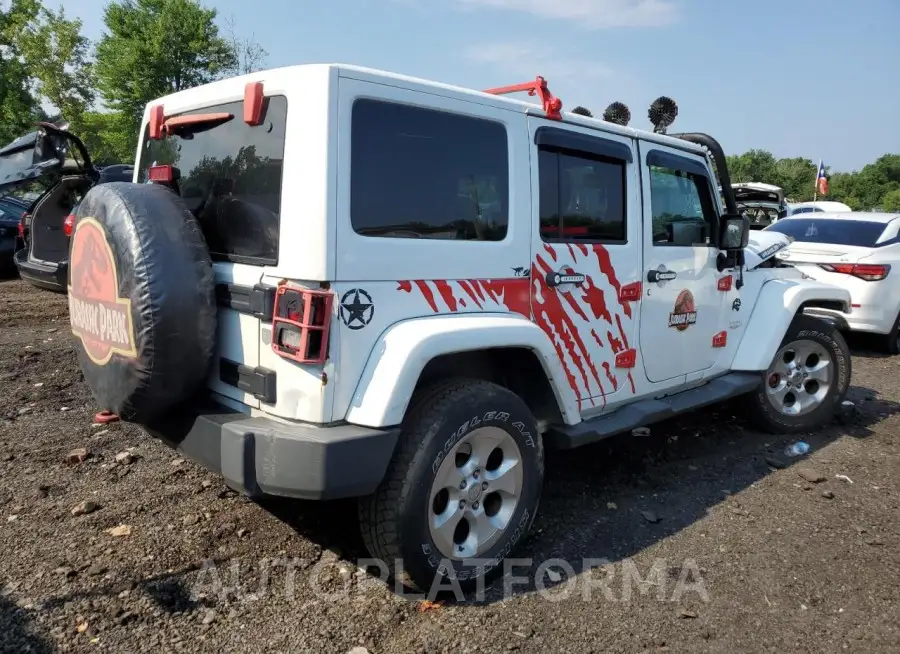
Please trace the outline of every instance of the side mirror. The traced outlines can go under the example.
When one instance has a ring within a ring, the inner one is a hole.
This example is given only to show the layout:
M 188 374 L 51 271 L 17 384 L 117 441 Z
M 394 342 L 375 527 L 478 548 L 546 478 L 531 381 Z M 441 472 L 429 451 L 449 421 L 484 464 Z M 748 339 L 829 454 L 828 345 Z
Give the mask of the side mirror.
M 720 223 L 719 241 L 718 246 L 721 251 L 739 251 L 744 249 L 749 243 L 750 229 L 750 223 L 749 218 L 745 215 L 727 214 L 722 216 Z

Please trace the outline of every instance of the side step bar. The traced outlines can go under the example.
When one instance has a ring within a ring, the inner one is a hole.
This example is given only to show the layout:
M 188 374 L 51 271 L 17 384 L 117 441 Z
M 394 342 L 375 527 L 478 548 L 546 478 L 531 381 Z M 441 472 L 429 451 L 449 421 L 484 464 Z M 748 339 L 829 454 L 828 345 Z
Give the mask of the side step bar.
M 657 399 L 645 399 L 623 407 L 611 413 L 573 425 L 552 425 L 544 435 L 545 445 L 553 449 L 571 449 L 599 441 L 610 436 L 667 419 L 688 411 L 719 402 L 756 390 L 762 380 L 761 374 L 752 372 L 733 372 L 714 379 L 703 385 L 669 396 Z

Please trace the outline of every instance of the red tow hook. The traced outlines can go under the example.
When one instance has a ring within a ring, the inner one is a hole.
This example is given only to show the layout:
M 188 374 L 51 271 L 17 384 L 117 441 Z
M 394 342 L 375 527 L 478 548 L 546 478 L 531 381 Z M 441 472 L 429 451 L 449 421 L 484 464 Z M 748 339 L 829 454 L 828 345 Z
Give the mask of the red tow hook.
M 105 410 L 96 414 L 94 420 L 94 424 L 106 424 L 118 421 L 121 419 L 118 415 Z

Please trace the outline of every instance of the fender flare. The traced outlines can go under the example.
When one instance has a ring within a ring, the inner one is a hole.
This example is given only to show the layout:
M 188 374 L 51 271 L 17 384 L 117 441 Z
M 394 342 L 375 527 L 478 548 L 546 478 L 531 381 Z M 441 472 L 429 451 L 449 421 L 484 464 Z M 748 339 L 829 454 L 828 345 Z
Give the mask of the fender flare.
M 805 304 L 814 306 L 819 302 L 839 305 L 844 313 L 850 313 L 850 292 L 840 287 L 807 279 L 802 280 L 772 279 L 763 284 L 744 332 L 744 337 L 735 355 L 730 369 L 737 371 L 764 371 L 768 369 L 781 344 L 788 327 L 798 312 Z
M 412 319 L 396 323 L 387 329 L 375 343 L 351 400 L 345 421 L 353 424 L 370 427 L 394 426 L 401 423 L 419 378 L 426 365 L 435 357 L 459 352 L 516 347 L 529 349 L 537 356 L 554 392 L 564 423 L 572 425 L 581 421 L 574 395 L 569 389 L 564 371 L 550 340 L 542 330 L 528 319 L 504 313 L 480 313 L 433 316 Z

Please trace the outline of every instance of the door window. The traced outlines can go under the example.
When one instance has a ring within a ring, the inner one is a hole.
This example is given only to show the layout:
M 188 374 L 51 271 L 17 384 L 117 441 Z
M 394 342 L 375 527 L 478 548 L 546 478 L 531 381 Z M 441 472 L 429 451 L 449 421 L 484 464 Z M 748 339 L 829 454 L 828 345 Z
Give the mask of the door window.
M 610 158 L 541 148 L 539 152 L 540 218 L 540 233 L 543 241 L 581 241 L 599 243 L 626 243 L 625 162 Z
M 648 159 L 650 182 L 652 218 L 652 242 L 654 246 L 691 246 L 714 247 L 718 216 L 712 198 L 709 178 L 695 170 L 700 165 L 686 159 L 681 166 L 677 156 L 654 157 L 652 152 Z

